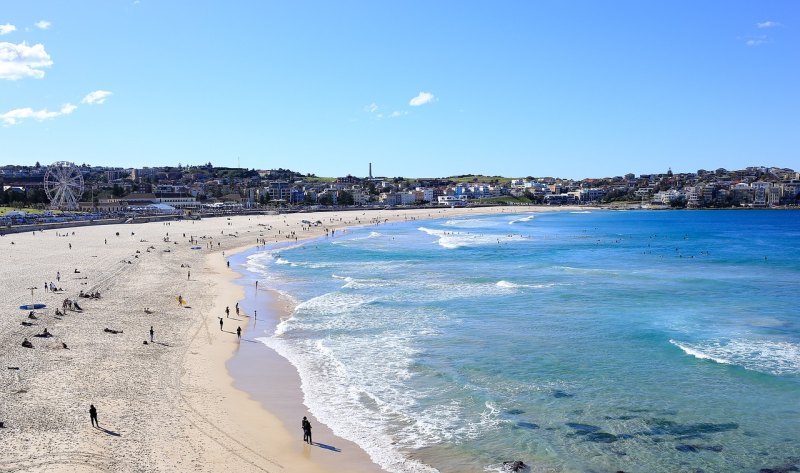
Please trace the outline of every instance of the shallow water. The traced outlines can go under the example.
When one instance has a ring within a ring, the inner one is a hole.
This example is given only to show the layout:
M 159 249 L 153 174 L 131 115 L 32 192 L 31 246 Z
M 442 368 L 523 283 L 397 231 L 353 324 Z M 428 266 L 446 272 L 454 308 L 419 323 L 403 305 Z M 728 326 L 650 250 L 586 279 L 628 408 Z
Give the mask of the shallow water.
M 537 471 L 755 471 L 800 463 L 800 213 L 789 211 L 601 211 L 487 216 L 359 228 L 339 237 L 252 253 L 245 258 L 248 270 L 298 303 L 293 317 L 260 339 L 298 367 L 308 408 L 339 435 L 355 441 L 388 471 L 483 471 L 497 469 L 503 460 L 522 459 Z

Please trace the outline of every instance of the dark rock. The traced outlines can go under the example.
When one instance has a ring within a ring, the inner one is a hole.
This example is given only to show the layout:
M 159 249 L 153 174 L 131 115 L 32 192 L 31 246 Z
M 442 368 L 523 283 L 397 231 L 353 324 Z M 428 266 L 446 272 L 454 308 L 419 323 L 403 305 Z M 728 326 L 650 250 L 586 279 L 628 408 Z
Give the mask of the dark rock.
M 586 424 L 576 423 L 566 423 L 567 426 L 575 430 L 578 435 L 582 435 L 587 434 L 592 432 L 596 432 L 600 430 L 600 427 L 595 426 Z
M 520 409 L 511 409 L 505 412 L 508 414 L 513 415 L 519 415 L 525 413 L 525 411 Z
M 540 426 L 534 423 L 528 422 L 518 422 L 516 425 L 520 427 L 528 429 L 535 430 L 540 428 Z
M 568 393 L 560 390 L 556 390 L 553 394 L 553 397 L 558 398 L 569 398 L 574 397 L 574 394 Z
M 784 473 L 797 472 L 799 471 L 796 465 L 785 465 L 773 468 L 764 468 L 759 470 L 759 473 Z
M 652 434 L 659 435 L 688 436 L 724 432 L 738 429 L 739 425 L 735 423 L 722 423 L 718 424 L 710 423 L 686 424 L 679 424 L 673 421 L 661 418 L 653 418 L 646 421 L 649 425 Z
M 630 420 L 638 418 L 638 416 L 627 415 L 624 415 L 620 416 L 604 416 L 604 419 L 611 420 Z
M 588 432 L 583 437 L 585 441 L 593 442 L 598 443 L 612 443 L 617 441 L 619 439 L 614 435 L 609 433 L 603 432 Z
M 524 464 L 524 462 L 518 460 L 516 461 L 507 461 L 503 462 L 503 470 L 510 472 L 519 472 L 527 470 L 527 465 Z
M 676 450 L 683 452 L 696 452 L 703 451 L 720 452 L 723 450 L 723 446 L 713 445 L 698 445 L 684 444 L 680 444 L 675 446 Z

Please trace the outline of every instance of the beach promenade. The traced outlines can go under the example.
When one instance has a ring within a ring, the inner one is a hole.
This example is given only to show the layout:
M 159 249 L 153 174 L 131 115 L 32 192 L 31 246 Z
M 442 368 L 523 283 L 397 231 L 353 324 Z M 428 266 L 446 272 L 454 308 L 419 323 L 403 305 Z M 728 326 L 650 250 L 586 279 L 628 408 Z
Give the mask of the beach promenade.
M 309 472 L 380 471 L 356 445 L 332 436 L 324 426 L 314 424 L 314 440 L 337 448 L 331 450 L 303 445 L 300 423 L 288 427 L 245 393 L 234 388 L 225 364 L 238 350 L 237 326 L 245 330 L 250 314 L 235 315 L 234 306 L 243 296 L 242 288 L 232 283 L 237 274 L 226 267 L 226 256 L 258 245 L 321 236 L 328 230 L 347 226 L 484 213 L 517 212 L 522 209 L 501 208 L 392 210 L 219 218 L 195 221 L 79 227 L 0 237 L 0 290 L 4 296 L 0 329 L 0 445 L 0 471 L 94 472 L 99 471 L 214 471 L 259 472 L 304 471 Z M 33 302 L 47 305 L 32 314 L 18 307 Z M 68 309 L 59 317 L 66 298 L 77 302 L 82 311 Z M 97 408 L 99 429 L 90 425 L 89 405 Z M 99 298 L 79 297 L 80 293 L 99 293 Z M 277 377 L 273 389 L 284 389 Z M 311 227 L 302 220 L 324 223 Z M 44 288 L 52 282 L 58 292 Z M 51 337 L 39 337 L 46 328 Z M 33 348 L 21 346 L 26 338 Z M 230 307 L 230 318 L 226 318 L 225 307 Z

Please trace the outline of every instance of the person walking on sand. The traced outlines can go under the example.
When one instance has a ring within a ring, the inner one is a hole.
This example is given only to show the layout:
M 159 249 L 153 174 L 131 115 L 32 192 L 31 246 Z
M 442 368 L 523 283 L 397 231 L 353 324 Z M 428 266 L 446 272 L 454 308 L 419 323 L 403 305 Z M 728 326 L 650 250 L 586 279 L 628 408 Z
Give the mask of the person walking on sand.
M 223 320 L 220 316 L 219 321 L 220 329 L 222 332 L 223 328 Z
M 150 339 L 152 343 L 154 340 L 154 330 L 152 325 L 150 328 Z
M 241 326 L 237 327 L 237 339 L 240 340 L 241 338 L 241 327 L 239 327 Z
M 190 276 L 191 274 L 189 270 L 187 273 L 187 280 L 190 280 Z
M 236 315 L 239 316 L 239 306 L 238 301 L 235 306 Z
M 230 317 L 229 316 L 230 309 L 229 311 L 229 306 L 226 306 L 225 312 L 226 314 L 226 318 Z
M 309 444 L 313 445 L 312 436 L 311 430 L 312 428 L 310 423 L 304 415 L 301 425 L 303 430 L 304 436 L 303 440 Z
M 94 405 L 90 403 L 90 410 L 89 408 L 90 418 L 93 427 L 98 427 L 99 429 L 99 424 L 97 416 L 97 411 Z

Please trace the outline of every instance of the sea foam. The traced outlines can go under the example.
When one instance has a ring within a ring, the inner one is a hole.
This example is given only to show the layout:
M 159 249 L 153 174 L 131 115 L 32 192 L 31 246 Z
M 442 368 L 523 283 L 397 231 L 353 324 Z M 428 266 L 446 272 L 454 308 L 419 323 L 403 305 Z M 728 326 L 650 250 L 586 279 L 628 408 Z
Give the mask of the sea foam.
M 681 349 L 685 353 L 699 359 L 708 360 L 723 364 L 737 365 L 749 370 L 778 375 L 800 374 L 800 345 L 788 342 L 781 342 L 761 340 L 752 340 L 737 339 L 725 341 L 714 340 L 698 343 L 689 343 L 670 340 L 670 343 Z
M 525 240 L 527 239 L 519 235 L 504 235 L 487 233 L 453 232 L 423 227 L 419 227 L 418 230 L 438 238 L 438 244 L 443 247 L 449 249 L 455 249 L 463 247 L 480 246 Z
M 512 224 L 527 222 L 532 220 L 536 217 L 534 215 L 530 215 L 528 216 L 512 220 L 507 223 Z

